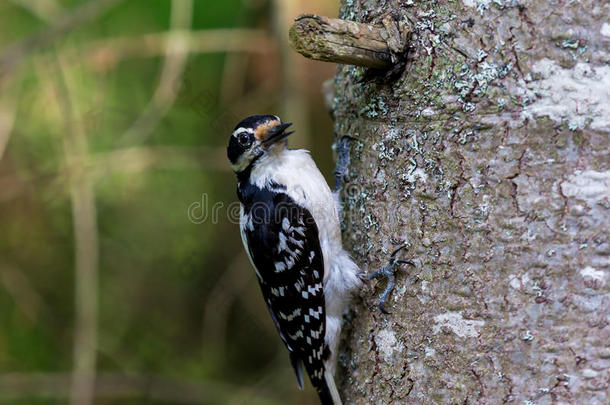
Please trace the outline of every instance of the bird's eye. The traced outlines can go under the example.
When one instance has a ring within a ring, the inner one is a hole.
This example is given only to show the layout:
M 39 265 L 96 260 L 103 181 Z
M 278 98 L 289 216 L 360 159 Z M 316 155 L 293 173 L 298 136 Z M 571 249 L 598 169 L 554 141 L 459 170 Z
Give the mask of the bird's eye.
M 251 135 L 247 133 L 242 133 L 238 135 L 238 141 L 241 146 L 245 148 L 249 147 L 250 146 L 252 142 Z

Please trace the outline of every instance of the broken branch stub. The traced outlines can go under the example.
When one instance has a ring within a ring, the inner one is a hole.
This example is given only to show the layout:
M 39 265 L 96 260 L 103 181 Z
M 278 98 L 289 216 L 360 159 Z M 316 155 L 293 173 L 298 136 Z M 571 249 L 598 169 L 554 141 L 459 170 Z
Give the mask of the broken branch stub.
M 373 25 L 308 14 L 297 17 L 289 33 L 290 42 L 296 51 L 309 58 L 322 61 L 361 66 L 380 69 L 387 69 L 395 64 L 397 51 L 402 52 L 405 48 L 404 39 L 406 35 L 404 27 L 395 22 L 384 21 L 384 25 Z

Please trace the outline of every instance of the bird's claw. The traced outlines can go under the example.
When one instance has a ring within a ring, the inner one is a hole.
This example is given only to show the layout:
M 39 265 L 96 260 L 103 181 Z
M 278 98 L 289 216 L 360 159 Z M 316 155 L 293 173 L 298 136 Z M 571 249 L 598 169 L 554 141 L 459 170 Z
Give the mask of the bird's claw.
M 387 314 L 391 313 L 385 309 L 385 304 L 395 285 L 395 267 L 401 264 L 408 264 L 414 266 L 416 265 L 410 260 L 398 259 L 396 257 L 398 252 L 407 247 L 407 245 L 402 245 L 392 252 L 390 256 L 388 265 L 373 273 L 367 275 L 368 279 L 383 277 L 387 278 L 387 284 L 379 299 L 379 308 L 382 313 Z
M 337 161 L 336 166 L 334 171 L 335 179 L 335 187 L 333 191 L 337 192 L 341 191 L 344 182 L 347 176 L 348 168 L 350 161 L 350 143 L 354 138 L 348 135 L 344 135 L 338 139 L 335 143 L 334 147 L 336 152 L 337 157 Z

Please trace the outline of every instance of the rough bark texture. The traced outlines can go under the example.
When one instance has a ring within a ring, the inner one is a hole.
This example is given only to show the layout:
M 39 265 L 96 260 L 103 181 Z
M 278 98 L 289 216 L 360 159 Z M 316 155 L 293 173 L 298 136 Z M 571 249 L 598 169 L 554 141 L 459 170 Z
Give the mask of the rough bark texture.
M 610 124 L 609 3 L 595 0 L 458 0 L 422 1 L 410 0 L 342 0 L 341 18 L 378 25 L 387 13 L 408 17 L 417 32 L 404 75 L 388 85 L 362 81 L 366 68 L 340 66 L 335 81 L 334 110 L 337 136 L 351 135 L 349 173 L 343 192 L 346 245 L 367 272 L 382 267 L 395 244 L 409 242 L 405 256 L 413 258 L 418 266 L 402 270 L 388 308 L 393 314 L 384 316 L 374 307 L 381 285 L 363 292 L 347 322 L 339 375 L 345 404 L 444 403 L 609 404 L 610 333 L 608 323 L 610 247 L 610 164 L 608 155 Z

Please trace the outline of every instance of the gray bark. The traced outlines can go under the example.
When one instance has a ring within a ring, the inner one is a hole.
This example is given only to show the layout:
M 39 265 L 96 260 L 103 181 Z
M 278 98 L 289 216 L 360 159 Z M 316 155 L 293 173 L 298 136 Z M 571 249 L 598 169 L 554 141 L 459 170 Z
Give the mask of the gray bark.
M 342 191 L 345 244 L 366 272 L 383 267 L 393 247 L 406 241 L 409 245 L 403 256 L 413 258 L 417 265 L 399 271 L 397 286 L 387 307 L 393 314 L 384 316 L 374 307 L 383 283 L 374 283 L 356 300 L 346 325 L 338 378 L 345 404 L 393 403 L 446 403 L 609 404 L 610 333 L 608 323 L 610 246 L 610 173 L 608 152 L 610 127 L 609 2 L 593 0 L 568 1 L 464 0 L 419 1 L 413 0 L 342 0 L 341 18 L 378 25 L 387 13 L 408 17 L 417 33 L 412 42 L 407 68 L 400 78 L 388 84 L 361 81 L 367 68 L 341 65 L 335 79 L 334 113 L 337 136 L 352 136 L 347 182 Z
M 316 60 L 376 68 L 390 68 L 393 63 L 393 51 L 389 45 L 397 42 L 394 51 L 403 51 L 404 46 L 400 46 L 402 42 L 406 42 L 408 31 L 406 27 L 401 33 L 398 25 L 390 15 L 385 21 L 390 30 L 381 25 L 378 26 L 358 23 L 351 21 L 314 15 L 301 15 L 296 20 L 289 33 L 290 41 L 295 50 L 307 57 Z M 388 39 L 396 37 L 397 41 L 388 41 Z

